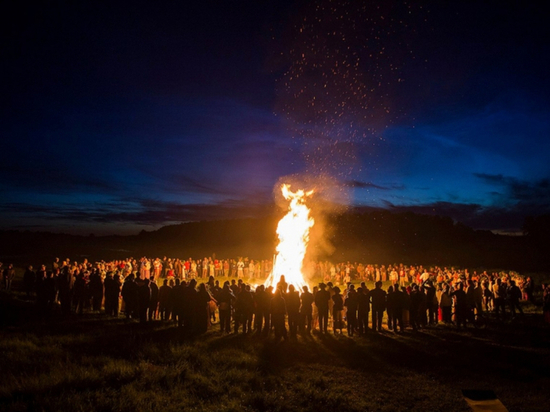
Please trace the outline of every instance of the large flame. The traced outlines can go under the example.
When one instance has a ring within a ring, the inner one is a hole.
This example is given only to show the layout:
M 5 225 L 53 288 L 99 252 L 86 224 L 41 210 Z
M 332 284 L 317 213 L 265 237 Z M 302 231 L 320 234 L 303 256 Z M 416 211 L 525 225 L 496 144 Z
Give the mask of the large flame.
M 314 193 L 314 190 L 309 191 L 299 190 L 292 192 L 289 184 L 283 184 L 281 188 L 284 198 L 290 201 L 288 212 L 279 222 L 277 229 L 277 233 L 279 238 L 279 243 L 276 249 L 276 254 L 272 272 L 266 281 L 266 286 L 276 286 L 283 274 L 287 284 L 301 290 L 304 285 L 307 285 L 302 272 L 303 263 L 309 239 L 309 233 L 310 229 L 314 224 L 314 220 L 310 215 L 310 210 L 305 203 L 306 199 Z

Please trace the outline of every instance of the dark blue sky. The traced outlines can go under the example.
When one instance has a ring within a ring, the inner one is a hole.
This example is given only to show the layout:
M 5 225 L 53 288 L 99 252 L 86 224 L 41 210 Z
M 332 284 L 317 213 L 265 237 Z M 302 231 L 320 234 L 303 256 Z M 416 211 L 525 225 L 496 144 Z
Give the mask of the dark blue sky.
M 519 231 L 525 216 L 550 212 L 550 143 L 549 30 L 546 13 L 531 3 L 493 1 L 475 2 L 453 1 L 390 5 L 386 2 L 302 1 L 203 1 L 193 7 L 182 2 L 134 2 L 13 3 L 2 10 L 2 111 L 0 115 L 0 227 L 75 233 L 129 234 L 183 221 L 256 216 L 272 211 L 274 187 L 283 176 L 329 176 L 335 187 L 329 200 L 367 208 L 374 207 L 447 215 L 476 228 L 506 231 Z

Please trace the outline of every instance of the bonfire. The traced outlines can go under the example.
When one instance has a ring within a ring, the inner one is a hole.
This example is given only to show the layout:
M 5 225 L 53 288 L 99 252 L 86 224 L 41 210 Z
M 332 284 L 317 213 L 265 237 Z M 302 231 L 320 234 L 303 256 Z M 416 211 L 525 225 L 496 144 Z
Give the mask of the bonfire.
M 314 192 L 314 190 L 307 191 L 299 190 L 292 192 L 289 184 L 283 184 L 281 188 L 284 198 L 289 201 L 288 212 L 278 223 L 277 232 L 279 240 L 276 250 L 272 272 L 266 281 L 266 286 L 275 286 L 284 275 L 287 284 L 301 290 L 304 285 L 307 285 L 302 271 L 307 248 L 309 241 L 309 233 L 311 228 L 314 224 L 314 220 L 310 215 L 310 210 L 305 202 Z

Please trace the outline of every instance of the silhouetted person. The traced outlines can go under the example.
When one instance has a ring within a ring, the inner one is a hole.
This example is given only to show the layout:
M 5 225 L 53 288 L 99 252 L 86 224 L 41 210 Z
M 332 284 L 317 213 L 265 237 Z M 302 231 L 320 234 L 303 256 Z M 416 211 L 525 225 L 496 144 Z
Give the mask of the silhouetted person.
M 179 279 L 175 279 L 175 284 L 172 288 L 171 299 L 172 315 L 172 319 L 177 322 L 178 328 L 183 328 L 185 321 L 184 319 L 186 307 L 185 298 L 186 300 L 186 291 L 187 285 L 184 281 L 183 286 Z M 189 302 L 187 302 L 187 306 L 189 306 Z M 188 319 L 188 323 L 190 323 L 190 319 Z M 191 327 L 188 325 L 188 329 Z
M 28 266 L 23 276 L 23 286 L 27 297 L 30 298 L 32 295 L 35 289 L 36 279 L 36 274 L 33 270 L 33 266 L 31 265 L 29 266 Z
M 333 310 L 333 331 L 335 335 L 338 329 L 340 330 L 340 334 L 342 334 L 343 324 L 343 317 L 342 315 L 344 304 L 342 296 L 338 287 L 333 287 L 333 294 L 331 298 L 333 303 L 332 312 Z
M 393 297 L 394 301 L 392 317 L 393 321 L 393 329 L 396 333 L 398 327 L 400 332 L 403 332 L 404 328 L 403 315 L 405 305 L 405 301 L 406 297 L 404 292 L 400 290 L 398 285 L 395 285 L 394 288 Z
M 524 313 L 520 305 L 520 300 L 522 296 L 521 291 L 516 284 L 514 280 L 510 280 L 510 285 L 507 292 L 508 300 L 508 304 L 509 304 L 512 317 L 516 317 L 516 308 L 520 313 L 523 317 Z
M 466 326 L 467 313 L 468 311 L 465 291 L 463 289 L 463 284 L 464 283 L 460 282 L 457 289 L 450 294 L 455 298 L 455 318 L 457 326 L 460 327 L 461 325 Z
M 283 297 L 287 293 L 288 285 L 287 283 L 284 275 L 281 275 L 280 279 L 276 286 L 276 289 L 281 290 Z
M 47 275 L 43 285 L 44 289 L 45 304 L 45 308 L 47 312 L 51 312 L 53 308 L 57 294 L 56 281 L 52 272 L 47 272 Z
M 78 273 L 75 280 L 73 290 L 73 299 L 75 306 L 75 310 L 79 315 L 83 314 L 84 307 L 87 306 L 87 300 L 88 294 L 86 282 L 85 278 L 83 273 Z
M 363 282 L 358 290 L 357 296 L 358 308 L 357 317 L 358 325 L 358 329 L 359 335 L 362 335 L 368 331 L 368 318 L 370 310 L 370 304 L 369 291 L 364 282 Z
M 326 290 L 326 286 L 323 282 L 319 284 L 319 289 L 316 294 L 314 301 L 318 311 L 319 327 L 321 333 L 327 333 L 328 329 L 328 320 L 329 308 L 330 292 Z
M 277 288 L 271 300 L 270 310 L 271 314 L 271 320 L 274 328 L 275 338 L 277 341 L 282 337 L 285 341 L 287 338 L 287 332 L 285 322 L 286 307 L 286 303 L 281 290 Z
M 254 309 L 254 304 L 253 297 L 250 291 L 250 287 L 251 286 L 247 285 L 242 288 L 242 290 L 237 294 L 234 306 L 235 312 L 234 332 L 238 333 L 240 327 L 242 324 L 243 333 L 251 332 L 252 320 L 252 316 Z
M 358 301 L 358 295 L 352 284 L 349 288 L 348 294 L 344 304 L 346 308 L 346 314 L 347 324 L 348 336 L 353 336 L 357 328 L 357 315 L 359 302 Z
M 225 282 L 222 290 L 219 295 L 218 302 L 219 307 L 218 308 L 220 316 L 220 331 L 223 333 L 231 333 L 231 315 L 232 305 L 235 297 L 232 291 L 229 286 L 229 282 Z
M 254 328 L 257 332 L 261 332 L 264 322 L 264 308 L 262 304 L 265 299 L 265 289 L 264 285 L 259 285 L 253 294 L 254 312 Z
M 437 320 L 438 306 L 436 296 L 436 290 L 431 280 L 425 281 L 423 286 L 425 291 L 426 297 L 426 305 L 428 313 L 428 324 L 433 325 L 437 324 Z
M 379 281 L 375 283 L 375 289 L 371 290 L 369 294 L 372 312 L 372 330 L 382 331 L 382 320 L 386 305 L 386 292 L 381 288 L 383 282 Z
M 494 304 L 494 311 L 499 319 L 502 313 L 502 318 L 506 318 L 506 308 L 507 292 L 507 288 L 505 284 L 503 284 L 500 278 L 497 278 L 495 284 L 493 284 Z
M 313 294 L 308 290 L 308 286 L 303 286 L 303 291 L 300 297 L 301 303 L 300 310 L 301 322 L 305 331 L 310 332 L 312 328 L 312 319 L 313 307 L 312 307 L 314 300 Z
M 72 294 L 73 276 L 68 266 L 64 266 L 57 279 L 58 291 L 58 298 L 60 303 L 61 309 L 62 314 L 66 315 L 70 313 L 71 311 Z
M 147 312 L 149 308 L 151 296 L 150 281 L 146 278 L 144 279 L 137 279 L 136 283 L 138 287 L 138 312 L 140 323 L 145 323 L 147 320 Z
M 105 294 L 105 313 L 109 316 L 118 317 L 119 309 L 119 300 L 122 284 L 120 280 L 120 276 L 111 271 L 108 272 L 104 282 Z
M 411 291 L 410 296 L 410 311 L 409 315 L 410 323 L 414 331 L 417 331 L 420 325 L 419 318 L 420 309 L 422 300 L 422 294 L 419 289 L 418 285 L 414 284 Z
M 197 334 L 201 334 L 206 333 L 208 328 L 209 318 L 208 306 L 212 298 L 210 294 L 207 289 L 205 284 L 200 284 L 196 296 L 196 310 L 195 331 Z
M 156 320 L 158 317 L 159 295 L 159 288 L 156 283 L 155 279 L 151 279 L 150 284 L 151 293 L 151 297 L 148 312 L 148 321 Z
M 159 309 L 161 320 L 170 320 L 171 309 L 170 305 L 171 301 L 171 294 L 172 288 L 168 284 L 168 279 L 164 279 L 163 284 L 159 289 L 158 299 L 159 301 Z
M 125 314 L 127 319 L 133 318 L 137 318 L 138 302 L 138 287 L 134 280 L 134 274 L 129 274 L 126 278 L 123 285 L 121 293 L 125 304 Z
M 95 268 L 90 275 L 88 288 L 92 299 L 92 310 L 97 312 L 100 311 L 104 293 L 103 284 L 99 270 Z
M 285 297 L 286 308 L 287 310 L 289 331 L 291 337 L 296 337 L 299 323 L 300 299 L 299 293 L 295 289 L 294 285 L 289 285 L 288 292 Z
M 394 287 L 389 285 L 386 298 L 387 324 L 389 330 L 393 330 L 394 324 L 394 320 L 393 318 L 395 307 Z

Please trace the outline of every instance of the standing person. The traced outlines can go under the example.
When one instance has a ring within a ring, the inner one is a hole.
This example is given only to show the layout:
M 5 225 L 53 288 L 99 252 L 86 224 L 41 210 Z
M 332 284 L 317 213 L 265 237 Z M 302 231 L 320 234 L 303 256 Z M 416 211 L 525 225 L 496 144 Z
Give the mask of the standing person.
M 276 289 L 271 302 L 270 308 L 272 323 L 274 328 L 275 338 L 278 341 L 281 337 L 285 340 L 287 340 L 287 332 L 285 323 L 286 307 L 286 303 L 282 293 L 280 289 Z
M 110 280 L 107 286 L 107 280 L 105 283 L 105 300 L 106 312 L 108 316 L 118 317 L 119 313 L 120 299 L 122 284 L 119 273 L 110 271 Z
M 300 315 L 302 319 L 301 323 L 304 327 L 301 329 L 311 333 L 312 325 L 312 321 L 313 307 L 314 297 L 312 293 L 308 291 L 308 286 L 303 286 L 303 291 L 300 297 L 301 302 L 300 309 Z
M 535 289 L 535 285 L 533 280 L 531 277 L 527 277 L 527 278 L 523 286 L 523 290 L 525 295 L 525 300 L 529 301 L 530 303 L 534 304 L 536 303 L 533 294 Z
M 57 281 L 58 285 L 58 296 L 61 308 L 62 315 L 68 315 L 71 311 L 72 292 L 73 280 L 73 276 L 68 266 L 64 266 L 59 276 Z
M 236 335 L 241 324 L 243 328 L 243 334 L 251 332 L 252 320 L 252 316 L 254 309 L 254 302 L 253 297 L 251 293 L 249 285 L 244 285 L 241 290 L 236 297 L 235 306 L 235 314 L 234 331 Z
M 382 288 L 382 281 L 377 281 L 375 284 L 375 288 L 369 293 L 372 312 L 372 329 L 381 332 L 382 330 L 382 322 L 384 311 L 386 307 L 386 292 Z
M 121 291 L 125 306 L 124 310 L 127 319 L 134 318 L 137 316 L 138 296 L 138 291 L 137 286 L 134 280 L 134 274 L 132 273 L 127 276 L 125 280 Z M 75 287 L 76 289 L 76 282 Z
M 503 284 L 501 279 L 497 278 L 495 283 L 493 283 L 494 307 L 494 311 L 499 319 L 502 313 L 503 320 L 506 318 L 506 307 L 507 289 L 505 284 Z
M 234 301 L 235 297 L 229 286 L 229 282 L 227 280 L 219 294 L 218 303 L 219 306 L 220 328 L 221 333 L 231 333 L 231 313 L 232 305 Z
M 288 321 L 290 336 L 295 338 L 297 334 L 299 320 L 300 306 L 300 300 L 299 293 L 295 289 L 294 285 L 290 285 L 288 288 L 288 292 L 285 297 L 286 306 L 288 315 Z
M 337 333 L 337 329 L 339 329 L 342 335 L 343 323 L 343 300 L 340 289 L 338 287 L 334 287 L 333 290 L 334 293 L 332 297 L 333 306 L 332 311 L 333 309 L 333 331 L 336 336 Z
M 419 316 L 421 305 L 422 299 L 422 295 L 419 289 L 418 285 L 414 284 L 413 283 L 412 288 L 410 295 L 410 308 L 409 315 L 410 323 L 413 329 L 413 331 L 417 331 L 420 325 Z
M 154 277 L 150 281 L 151 297 L 148 310 L 148 320 L 150 321 L 158 319 L 159 288 L 156 282 L 156 278 Z
M 75 310 L 79 315 L 83 314 L 84 307 L 86 306 L 86 302 L 88 294 L 86 282 L 83 272 L 77 274 L 75 281 L 73 290 L 74 290 L 73 294 L 75 305 Z M 44 294 L 44 290 L 40 293 Z
M 96 312 L 100 311 L 103 299 L 104 291 L 104 287 L 100 272 L 96 267 L 90 275 L 89 288 L 90 294 L 92 298 L 92 310 Z
M 394 295 L 394 306 L 392 315 L 393 323 L 394 321 L 393 328 L 394 332 L 397 332 L 397 328 L 399 327 L 399 331 L 403 333 L 404 329 L 403 315 L 405 304 L 405 299 L 404 292 L 400 290 L 397 284 L 393 287 L 395 288 L 393 295 Z
M 212 300 L 212 297 L 208 291 L 205 284 L 202 282 L 199 286 L 198 291 L 196 295 L 196 308 L 195 333 L 198 334 L 203 334 L 207 331 L 209 323 L 209 312 L 208 310 L 210 301 Z
M 394 293 L 393 286 L 389 286 L 388 289 L 386 297 L 386 301 L 387 323 L 389 331 L 394 329 L 394 319 L 393 317 L 395 309 L 395 298 Z
M 330 293 L 326 290 L 326 286 L 323 282 L 319 284 L 319 289 L 316 294 L 314 301 L 318 311 L 318 315 L 319 327 L 321 333 L 327 333 L 328 325 L 328 319 L 329 305 Z
M 196 314 L 197 302 L 197 292 L 196 288 L 197 282 L 194 278 L 187 285 L 186 282 L 182 282 L 181 287 L 183 289 L 181 313 L 183 322 L 183 329 L 185 333 L 189 334 L 193 334 L 195 331 L 197 318 Z
M 29 265 L 26 270 L 23 277 L 23 284 L 24 288 L 27 298 L 30 298 L 34 290 L 35 285 L 36 281 L 36 275 L 34 271 L 33 270 L 33 266 Z
M 35 290 L 37 302 L 39 306 L 43 306 L 44 302 L 44 300 L 43 285 L 47 275 L 46 267 L 45 265 L 41 265 L 41 269 L 36 272 L 35 281 Z
M 265 285 L 259 285 L 256 290 L 253 296 L 255 313 L 254 322 L 254 327 L 257 332 L 260 333 L 262 332 L 264 325 L 269 325 L 269 319 L 268 319 L 270 299 L 267 295 L 265 289 Z
M 509 307 L 510 305 L 510 310 L 513 318 L 517 317 L 516 316 L 516 308 L 520 312 L 521 316 L 524 316 L 524 313 L 520 305 L 520 300 L 522 296 L 521 290 L 516 284 L 515 280 L 511 280 L 510 285 L 507 292 Z
M 369 291 L 364 281 L 363 283 L 362 281 L 361 286 L 358 290 L 357 298 L 358 304 L 358 331 L 359 335 L 363 335 L 367 332 L 369 328 L 368 324 L 368 320 L 370 309 L 370 304 Z
M 403 329 L 404 329 L 410 325 L 410 316 L 411 300 L 409 292 L 409 288 L 402 286 L 401 288 L 403 303 Z
M 171 310 L 170 305 L 170 297 L 172 288 L 168 284 L 168 279 L 163 279 L 163 285 L 159 289 L 158 295 L 159 307 L 160 316 L 161 320 L 165 321 L 170 319 L 170 314 Z
M 456 324 L 460 328 L 462 324 L 466 328 L 466 324 L 468 308 L 466 293 L 463 289 L 464 289 L 463 283 L 459 281 L 458 288 L 450 294 L 455 300 L 455 316 Z
M 140 323 L 146 323 L 147 319 L 147 314 L 149 307 L 151 298 L 151 294 L 150 281 L 148 277 L 143 279 L 138 279 L 136 283 L 138 288 L 138 311 Z
M 436 290 L 432 281 L 432 280 L 428 279 L 423 285 L 426 296 L 426 303 L 428 314 L 428 325 L 436 325 L 437 323 L 438 308 L 436 294 Z
M 6 292 L 10 292 L 11 290 L 12 283 L 15 276 L 15 270 L 13 264 L 9 264 L 7 268 L 4 269 L 3 273 L 4 281 Z
M 350 285 L 347 297 L 343 305 L 346 307 L 346 316 L 347 324 L 348 336 L 353 336 L 357 328 L 357 323 L 358 299 L 358 295 L 353 285 Z
M 57 293 L 57 289 L 56 280 L 53 273 L 48 270 L 46 278 L 44 281 L 44 293 L 46 306 L 46 310 L 49 314 L 53 308 L 55 301 Z
M 185 281 L 181 282 L 179 279 L 175 279 L 175 284 L 172 288 L 171 293 L 171 300 L 172 320 L 176 322 L 179 328 L 182 328 L 184 324 L 185 299 L 186 299 L 185 293 L 185 289 L 187 285 Z
M 442 313 L 442 319 L 444 323 L 448 324 L 452 323 L 452 298 L 450 294 L 450 288 L 448 284 L 444 284 L 442 291 L 439 294 L 438 299 L 438 303 Z

